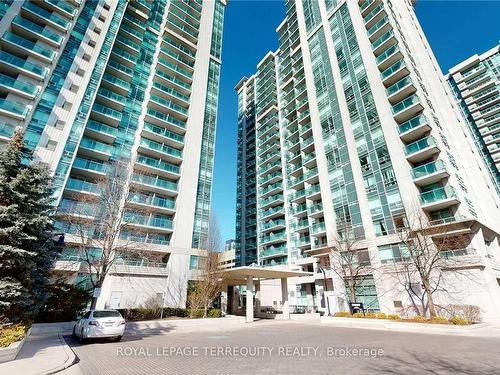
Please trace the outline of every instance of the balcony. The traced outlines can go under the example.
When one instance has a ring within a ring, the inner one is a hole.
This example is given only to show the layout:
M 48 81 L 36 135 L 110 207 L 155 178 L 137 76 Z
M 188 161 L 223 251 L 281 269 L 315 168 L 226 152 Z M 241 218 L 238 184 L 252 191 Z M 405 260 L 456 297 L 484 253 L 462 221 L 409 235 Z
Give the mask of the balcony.
M 423 111 L 424 107 L 422 105 L 418 96 L 415 94 L 393 105 L 392 108 L 393 115 L 395 119 L 398 123 L 404 122 L 414 117 L 419 113 Z
M 310 186 L 306 189 L 306 195 L 308 199 L 314 199 L 318 198 L 321 194 L 321 189 L 319 184 Z
M 442 160 L 437 160 L 432 162 L 413 168 L 411 173 L 414 183 L 419 186 L 426 186 L 440 181 L 445 178 L 449 177 L 449 174 L 446 169 L 446 166 Z
M 425 116 L 421 114 L 422 115 L 418 115 L 407 121 L 406 121 L 398 126 L 398 130 L 400 137 L 403 141 L 408 142 L 421 138 L 423 136 L 431 130 L 431 128 Z
M 138 147 L 140 153 L 148 154 L 152 156 L 161 158 L 170 162 L 174 162 L 178 163 L 182 161 L 182 151 L 171 147 L 162 143 L 159 143 L 142 137 Z
M 114 92 L 103 87 L 100 87 L 97 92 L 97 94 L 101 101 L 110 106 L 114 109 L 120 111 L 121 111 L 126 104 L 126 100 L 127 101 L 125 97 Z
M 25 104 L 17 102 L 12 102 L 5 99 L 0 99 L 0 114 L 2 114 L 17 120 L 24 120 L 29 112 L 29 108 Z
M 148 191 L 149 189 L 162 194 L 173 196 L 177 195 L 178 186 L 177 183 L 171 181 L 154 175 L 146 175 L 138 173 L 133 173 L 131 183 L 137 188 L 142 188 L 146 187 Z
M 32 63 L 25 60 L 16 56 L 10 54 L 4 51 L 0 51 L 0 61 L 2 64 L 2 68 L 14 72 L 12 73 L 20 72 L 29 76 L 30 77 L 41 81 L 45 78 L 49 70 L 37 64 Z
M 117 77 L 114 76 L 108 73 L 103 74 L 102 82 L 111 87 L 109 88 L 114 91 L 114 90 L 118 91 L 118 92 L 126 97 L 130 88 L 130 84 L 126 81 Z
M 104 124 L 94 120 L 89 120 L 85 128 L 85 134 L 90 136 L 98 140 L 103 141 L 107 143 L 112 143 L 116 138 L 118 130 L 117 128 Z
M 182 121 L 174 117 L 170 114 L 166 114 L 148 107 L 146 115 L 150 122 L 160 126 L 168 126 L 172 127 L 172 129 L 177 131 L 183 134 L 185 133 L 186 123 L 185 121 Z
M 371 28 L 372 26 L 382 18 L 387 15 L 384 9 L 384 5 L 383 2 L 375 1 L 375 2 L 379 4 L 375 7 L 367 14 L 363 17 L 364 22 L 367 29 Z
M 376 58 L 376 62 L 380 71 L 383 71 L 393 64 L 397 61 L 402 59 L 404 57 L 403 56 L 398 46 L 399 45 L 393 45 L 378 56 Z
M 417 163 L 425 160 L 431 157 L 440 151 L 437 145 L 435 140 L 432 136 L 428 136 L 428 137 L 421 139 L 406 146 L 405 151 L 406 156 L 407 160 L 413 163 Z
M 286 223 L 285 220 L 281 219 L 277 219 L 279 220 L 273 220 L 266 222 L 264 222 L 261 226 L 260 230 L 263 232 L 265 232 L 271 230 L 276 230 L 281 229 L 286 227 Z
M 95 195 L 100 195 L 100 188 L 98 184 L 87 181 L 74 178 L 70 177 L 67 181 L 65 186 L 65 190 L 78 193 L 87 193 Z
M 293 232 L 298 233 L 307 232 L 309 229 L 309 222 L 307 216 L 306 218 L 299 220 L 295 223 L 291 224 L 290 227 Z
M 400 80 L 406 76 L 409 75 L 409 71 L 405 64 L 404 60 L 398 60 L 393 64 L 386 69 L 381 73 L 381 78 L 385 86 L 388 87 L 393 84 Z
M 394 32 L 391 28 L 390 30 L 386 32 L 378 38 L 372 43 L 372 50 L 376 57 L 377 56 L 378 56 L 384 51 L 388 48 L 395 45 L 397 41 L 395 37 Z
M 311 245 L 311 239 L 309 236 L 305 236 L 303 237 L 299 237 L 296 241 L 296 246 L 300 248 L 306 247 L 310 247 Z
M 324 222 L 320 222 L 322 223 L 313 224 L 311 228 L 311 234 L 314 236 L 322 236 L 326 234 L 326 226 Z
M 52 8 L 60 13 L 64 14 L 67 18 L 73 18 L 76 13 L 77 10 L 67 2 L 58 0 L 46 0 L 44 1 L 52 7 Z
M 310 217 L 317 217 L 322 215 L 323 213 L 323 208 L 322 203 L 317 203 L 310 206 L 309 206 L 307 210 Z
M 261 237 L 260 244 L 263 245 L 269 245 L 277 243 L 286 241 L 287 239 L 286 232 L 282 231 L 284 232 L 273 234 L 271 234 Z
M 169 178 L 179 178 L 180 172 L 180 167 L 176 165 L 171 164 L 162 160 L 143 155 L 138 155 L 137 160 L 136 158 L 137 167 L 146 171 L 150 171 L 152 169 L 159 174 L 164 175 Z
M 365 0 L 361 3 L 360 8 L 362 16 L 364 16 L 373 9 L 373 7 L 379 3 L 378 0 Z
M 390 25 L 387 17 L 384 17 L 381 19 L 369 29 L 367 30 L 368 36 L 371 42 L 372 42 L 378 39 L 382 34 L 390 29 Z
M 434 211 L 441 210 L 460 203 L 454 188 L 450 186 L 446 186 L 428 191 L 420 194 L 420 198 L 423 210 L 430 211 Z
M 124 216 L 124 224 L 128 226 L 135 227 L 142 229 L 152 229 L 163 232 L 172 232 L 173 222 L 171 218 L 167 216 L 157 214 L 148 216 L 147 216 L 127 211 Z
M 68 29 L 70 21 L 46 10 L 36 5 L 32 2 L 24 2 L 21 9 L 28 19 L 28 17 L 33 18 L 43 23 L 49 23 L 53 27 L 61 31 L 66 32 Z
M 394 104 L 399 102 L 416 92 L 416 88 L 409 76 L 408 76 L 390 86 L 386 90 L 386 94 L 390 103 Z
M 167 263 L 154 262 L 142 260 L 131 260 L 117 259 L 113 264 L 110 273 L 113 274 L 136 275 L 166 276 L 168 276 L 168 267 Z
M 266 220 L 270 219 L 284 215 L 284 208 L 282 207 L 275 207 L 277 208 L 273 208 L 266 210 L 261 211 L 261 218 Z
M 175 212 L 175 200 L 172 199 L 154 195 L 149 195 L 135 192 L 131 192 L 128 197 L 127 202 L 131 205 L 137 206 L 139 208 L 148 209 L 152 208 L 169 213 Z
M 274 206 L 278 204 L 282 204 L 284 202 L 284 198 L 283 194 L 278 194 L 276 195 L 270 196 L 270 197 L 261 201 L 261 208 L 266 208 L 270 206 Z
M 101 122 L 114 124 L 114 126 L 118 126 L 120 122 L 122 117 L 122 113 L 107 107 L 99 103 L 95 102 L 92 108 L 92 118 Z
M 53 60 L 56 54 L 55 50 L 50 50 L 35 43 L 30 40 L 24 38 L 10 32 L 6 32 L 1 38 L 2 44 L 6 44 L 10 49 L 16 50 L 16 52 L 20 53 L 26 56 L 32 56 L 49 63 Z
M 287 256 L 288 252 L 287 247 L 285 246 L 281 246 L 279 247 L 271 247 L 260 251 L 259 255 L 261 259 L 267 259 L 276 257 Z
M 23 36 L 27 36 L 28 38 L 34 34 L 42 39 L 47 43 L 52 45 L 55 47 L 59 47 L 63 41 L 64 37 L 59 34 L 53 32 L 47 29 L 18 15 L 17 15 L 12 22 L 12 30 L 17 34 Z
M 107 161 L 111 157 L 113 150 L 113 146 L 103 143 L 97 141 L 91 138 L 83 137 L 80 143 L 78 152 L 79 154 L 95 158 L 101 160 Z
M 159 142 L 161 142 L 171 146 L 175 146 L 181 148 L 184 144 L 184 136 L 173 132 L 163 127 L 157 126 L 148 122 L 144 122 L 143 132 L 147 134 L 148 138 L 151 138 Z
M 281 182 L 273 184 L 267 186 L 261 190 L 260 195 L 261 193 L 261 198 L 265 198 L 265 197 L 273 194 L 283 190 L 283 186 Z
M 92 176 L 98 175 L 99 176 L 106 174 L 107 170 L 107 165 L 102 162 L 92 160 L 83 158 L 77 156 L 72 166 L 74 169 L 78 169 L 84 174 Z

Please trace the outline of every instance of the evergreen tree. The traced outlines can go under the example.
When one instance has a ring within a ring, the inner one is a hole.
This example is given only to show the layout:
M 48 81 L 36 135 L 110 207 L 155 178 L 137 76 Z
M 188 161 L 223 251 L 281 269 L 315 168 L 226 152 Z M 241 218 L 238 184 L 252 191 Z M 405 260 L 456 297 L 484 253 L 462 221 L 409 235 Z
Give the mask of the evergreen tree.
M 30 156 L 24 149 L 22 132 L 16 132 L 13 138 L 6 148 L 0 152 L 0 315 L 12 322 L 33 318 L 45 301 L 45 285 L 48 279 L 50 269 L 55 255 L 51 219 L 51 193 L 50 189 L 51 179 L 48 168 L 39 163 L 32 163 Z

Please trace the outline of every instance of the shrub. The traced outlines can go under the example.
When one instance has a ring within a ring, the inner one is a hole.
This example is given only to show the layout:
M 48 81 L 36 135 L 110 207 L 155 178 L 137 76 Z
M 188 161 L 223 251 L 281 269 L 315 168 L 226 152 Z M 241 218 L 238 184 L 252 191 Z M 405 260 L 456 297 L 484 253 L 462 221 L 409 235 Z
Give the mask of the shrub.
M 124 318 L 128 321 L 153 320 L 161 319 L 160 318 L 162 315 L 162 309 L 154 307 L 152 308 L 144 308 L 122 309 L 118 309 Z M 166 307 L 168 308 L 163 308 L 163 314 L 163 318 L 170 317 L 187 317 L 189 314 L 187 309 L 179 308 L 170 308 Z
M 351 316 L 350 312 L 345 311 L 342 311 L 334 313 L 334 317 L 351 317 L 352 315 Z
M 1 327 L 0 332 L 0 348 L 7 347 L 13 343 L 21 340 L 25 336 L 27 329 L 28 331 L 29 326 L 22 323 L 17 324 L 5 327 L 5 326 Z
M 421 322 L 419 323 L 425 322 L 428 320 L 425 317 L 418 315 L 413 318 L 412 317 L 412 321 L 417 322 Z
M 466 304 L 461 305 L 457 304 L 455 305 L 450 305 L 446 306 L 446 310 L 451 320 L 454 317 L 459 317 L 465 320 L 470 324 L 477 323 L 481 322 L 481 310 L 479 306 Z
M 366 313 L 365 316 L 365 318 L 375 319 L 376 318 L 376 314 L 374 313 Z
M 387 317 L 389 320 L 399 320 L 401 319 L 400 315 L 396 314 L 388 314 Z
M 354 313 L 352 316 L 355 318 L 364 318 L 364 314 L 362 313 Z
M 434 316 L 436 317 L 432 317 L 430 320 L 431 323 L 442 324 L 448 324 L 448 320 L 445 318 L 441 316 Z
M 209 309 L 208 316 L 210 318 L 220 318 L 222 315 L 222 311 L 219 309 L 211 309 L 210 311 Z
M 468 325 L 468 321 L 460 317 L 456 316 L 455 316 L 450 319 L 450 322 L 455 325 Z
M 376 316 L 377 319 L 387 319 L 387 315 L 384 313 L 377 313 Z

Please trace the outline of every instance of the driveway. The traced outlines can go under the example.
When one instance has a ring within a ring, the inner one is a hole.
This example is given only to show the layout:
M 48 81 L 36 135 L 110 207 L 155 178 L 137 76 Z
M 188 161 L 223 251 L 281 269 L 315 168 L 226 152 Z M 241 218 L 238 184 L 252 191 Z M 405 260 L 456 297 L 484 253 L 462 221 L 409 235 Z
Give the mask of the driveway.
M 164 332 L 156 331 L 126 333 L 121 343 L 102 341 L 81 345 L 66 336 L 67 341 L 79 358 L 78 368 L 85 374 L 265 374 L 424 374 L 498 374 L 500 370 L 500 338 L 487 338 L 435 335 L 330 327 L 316 323 L 306 323 L 290 321 L 260 321 L 253 324 L 226 327 L 189 329 L 172 329 Z

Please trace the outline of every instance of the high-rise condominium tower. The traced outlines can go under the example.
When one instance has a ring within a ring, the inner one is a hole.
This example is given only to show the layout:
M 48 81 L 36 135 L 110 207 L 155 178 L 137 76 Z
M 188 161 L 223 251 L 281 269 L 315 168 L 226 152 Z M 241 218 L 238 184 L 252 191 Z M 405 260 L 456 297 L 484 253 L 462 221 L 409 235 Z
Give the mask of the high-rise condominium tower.
M 86 0 L 54 1 L 11 0 L 0 3 L 0 137 L 6 142 L 17 127 L 24 131 L 26 145 L 35 152 L 33 156 L 52 167 L 58 208 L 62 215 L 56 226 L 65 235 L 65 246 L 55 270 L 75 281 L 89 277 L 81 265 L 71 220 L 65 220 L 83 200 L 78 197 L 100 193 L 96 184 L 116 161 L 125 162 L 128 175 L 128 198 L 123 202 L 128 229 L 120 234 L 120 240 L 132 240 L 144 246 L 143 256 L 131 260 L 123 253 L 120 265 L 113 269 L 102 291 L 98 306 L 124 307 L 138 305 L 148 298 L 162 296 L 168 304 L 184 304 L 190 264 L 196 264 L 196 256 L 205 245 L 210 206 L 218 90 L 221 60 L 221 48 L 225 1 L 177 0 Z M 148 254 L 162 257 L 163 261 L 150 262 Z
M 496 183 L 497 190 L 500 195 L 500 45 L 480 55 L 475 55 L 452 68 L 447 76 L 448 82 L 459 104 L 461 110 L 476 142 L 485 160 L 492 177 Z
M 256 74 L 238 82 L 239 140 L 237 258 L 242 264 L 255 261 L 264 266 L 282 265 L 297 266 L 309 271 L 326 270 L 311 278 L 296 279 L 289 304 L 325 311 L 324 291 L 329 292 L 331 309 L 344 310 L 349 299 L 344 284 L 329 268 L 329 251 L 334 244 L 352 237 L 357 241 L 357 261 L 371 266 L 362 273 L 362 282 L 357 287 L 357 299 L 371 311 L 399 311 L 412 305 L 405 287 L 390 277 L 391 271 L 405 256 L 406 247 L 400 236 L 400 229 L 416 216 L 439 233 L 450 234 L 452 225 L 458 241 L 441 255 L 465 262 L 479 283 L 473 284 L 450 268 L 445 284 L 461 291 L 449 296 L 439 295 L 440 303 L 468 303 L 480 305 L 488 316 L 498 315 L 500 269 L 499 265 L 500 201 L 487 168 L 467 128 L 452 104 L 452 96 L 417 20 L 411 1 L 386 1 L 288 0 L 286 18 L 278 27 L 279 49 L 266 55 L 258 65 Z M 417 279 L 409 288 L 418 294 L 421 289 Z M 438 235 L 432 235 L 433 244 L 439 242 Z

